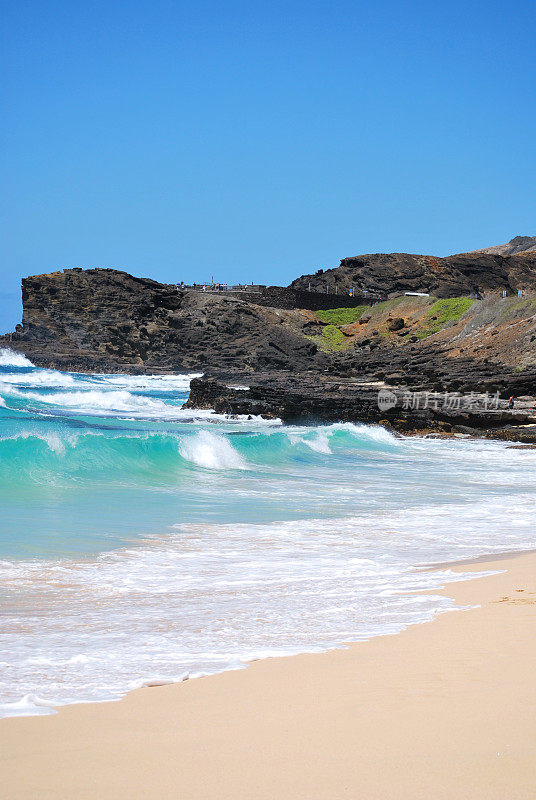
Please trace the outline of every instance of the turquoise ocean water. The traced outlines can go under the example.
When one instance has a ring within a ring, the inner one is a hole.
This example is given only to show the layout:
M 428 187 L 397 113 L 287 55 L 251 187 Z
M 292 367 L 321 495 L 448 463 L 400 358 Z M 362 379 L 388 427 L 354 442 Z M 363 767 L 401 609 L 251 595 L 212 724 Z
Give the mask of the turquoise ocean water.
M 227 419 L 211 413 L 182 410 L 191 376 L 86 375 L 37 369 L 22 356 L 3 349 L 0 358 L 0 715 L 49 713 L 62 703 L 118 699 L 129 689 L 154 680 L 172 681 L 245 665 L 254 658 L 325 649 L 378 634 L 395 632 L 452 607 L 451 601 L 434 593 L 441 584 L 461 577 L 446 569 L 432 573 L 419 568 L 425 564 L 536 546 L 536 454 L 495 442 L 398 438 L 378 427 L 347 424 L 292 428 L 263 420 Z

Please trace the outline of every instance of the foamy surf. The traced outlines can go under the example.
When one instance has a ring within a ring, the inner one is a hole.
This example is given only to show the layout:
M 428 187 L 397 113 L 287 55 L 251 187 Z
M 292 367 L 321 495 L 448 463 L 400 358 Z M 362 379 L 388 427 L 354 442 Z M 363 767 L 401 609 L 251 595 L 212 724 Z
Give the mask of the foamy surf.
M 50 714 L 61 704 L 56 701 L 44 699 L 32 694 L 26 694 L 20 700 L 4 703 L 0 703 L 0 717 L 25 716 L 32 716 L 42 714 Z
M 105 374 L 95 375 L 94 379 L 99 381 L 108 386 L 118 386 L 126 388 L 130 391 L 173 392 L 188 392 L 190 383 L 193 378 L 201 377 L 202 373 L 192 373 L 185 375 L 142 375 L 138 376 L 122 375 L 107 375 Z
M 96 561 L 18 562 L 1 570 L 3 585 L 40 596 L 40 617 L 34 628 L 26 619 L 26 633 L 21 642 L 15 621 L 7 620 L 5 656 L 12 666 L 0 678 L 0 688 L 10 697 L 23 685 L 34 687 L 30 698 L 3 703 L 3 713 L 46 713 L 65 702 L 116 700 L 132 688 L 172 682 L 240 667 L 260 658 L 316 652 L 380 633 L 395 633 L 406 625 L 431 619 L 434 615 L 453 607 L 450 600 L 431 594 L 447 580 L 463 578 L 446 570 L 439 573 L 411 572 L 406 562 L 393 558 L 387 563 L 354 555 L 350 543 L 334 554 L 332 547 L 337 528 L 333 520 L 250 526 L 182 526 L 172 534 L 148 541 L 143 546 L 105 554 Z M 50 657 L 23 657 L 28 651 L 24 638 Z M 31 698 L 47 698 L 47 685 L 56 687 L 56 699 L 38 702 Z M 347 535 L 356 528 L 354 519 L 343 525 Z M 62 619 L 62 636 L 57 639 L 57 619 Z M 421 596 L 403 594 L 408 591 L 427 591 Z
M 166 683 L 243 667 L 253 659 L 324 650 L 379 634 L 393 633 L 452 609 L 452 601 L 436 593 L 441 584 L 464 577 L 449 570 L 423 571 L 419 565 L 536 546 L 533 520 L 536 513 L 536 454 L 489 441 L 458 442 L 397 437 L 377 426 L 342 424 L 292 427 L 260 419 L 234 418 L 183 409 L 191 376 L 115 376 L 63 373 L 32 367 L 20 353 L 3 354 L 0 376 L 2 430 L 0 434 L 0 583 L 3 601 L 3 643 L 0 668 L 0 715 L 44 714 L 65 703 L 116 700 L 131 688 Z

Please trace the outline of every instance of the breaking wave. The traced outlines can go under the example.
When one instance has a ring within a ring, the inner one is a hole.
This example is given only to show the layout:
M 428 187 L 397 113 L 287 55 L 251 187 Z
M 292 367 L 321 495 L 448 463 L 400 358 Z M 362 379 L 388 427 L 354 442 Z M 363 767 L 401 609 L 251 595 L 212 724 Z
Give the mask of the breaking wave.
M 15 367 L 32 367 L 34 366 L 31 361 L 22 354 L 15 351 L 9 348 L 0 348 L 0 367 L 12 366 Z
M 185 459 L 207 469 L 246 469 L 246 464 L 242 456 L 236 451 L 225 437 L 214 434 L 208 431 L 200 431 L 193 436 L 184 439 L 179 448 L 181 454 Z
M 0 373 L 0 384 L 6 384 L 10 387 L 32 387 L 36 388 L 47 387 L 65 387 L 69 388 L 75 385 L 75 378 L 67 374 L 50 370 L 39 370 L 33 369 L 24 371 Z
M 130 413 L 166 416 L 173 413 L 173 408 L 162 401 L 156 399 L 135 395 L 126 390 L 97 391 L 91 389 L 87 391 L 60 392 L 51 394 L 43 394 L 32 392 L 19 393 L 18 396 L 24 399 L 34 400 L 39 403 L 91 413 L 107 414 Z
M 389 434 L 384 441 L 377 439 L 375 427 L 345 424 L 310 430 L 298 429 L 297 433 L 287 429 L 276 429 L 216 432 L 192 427 L 174 432 L 151 432 L 146 430 L 125 433 L 120 430 L 89 431 L 61 428 L 46 430 L 27 430 L 0 437 L 0 484 L 27 482 L 46 485 L 49 480 L 61 477 L 66 481 L 78 481 L 82 478 L 115 482 L 129 476 L 132 481 L 139 477 L 175 481 L 180 472 L 197 468 L 208 470 L 244 470 L 250 466 L 271 467 L 317 462 L 322 463 L 334 457 L 346 458 L 361 451 L 397 449 L 400 441 Z

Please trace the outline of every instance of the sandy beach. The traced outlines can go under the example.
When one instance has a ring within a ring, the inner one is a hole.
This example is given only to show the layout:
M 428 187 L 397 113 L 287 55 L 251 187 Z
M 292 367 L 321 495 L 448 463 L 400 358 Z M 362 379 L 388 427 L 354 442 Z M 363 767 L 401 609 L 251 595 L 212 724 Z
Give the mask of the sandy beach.
M 536 638 L 536 554 L 530 553 L 455 567 L 464 571 L 503 570 L 501 574 L 447 585 L 445 593 L 470 610 L 447 612 L 428 624 L 416 625 L 397 635 L 380 637 L 329 653 L 259 661 L 248 668 L 174 685 L 140 689 L 119 702 L 69 706 L 53 716 L 0 720 L 1 797 L 11 800 L 85 799 L 98 800 L 139 799 L 330 800 L 341 798 L 416 800 L 532 800 L 536 795 Z

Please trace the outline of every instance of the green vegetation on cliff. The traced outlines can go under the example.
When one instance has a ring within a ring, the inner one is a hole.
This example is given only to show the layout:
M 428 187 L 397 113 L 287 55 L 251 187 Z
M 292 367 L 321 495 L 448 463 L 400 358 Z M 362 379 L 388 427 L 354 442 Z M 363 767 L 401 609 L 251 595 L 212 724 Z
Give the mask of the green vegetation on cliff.
M 339 326 L 347 325 L 357 322 L 363 314 L 365 310 L 369 310 L 370 306 L 363 306 L 335 308 L 331 309 L 319 310 L 316 312 L 318 319 L 326 324 L 319 335 L 309 337 L 317 346 L 321 350 L 325 352 L 335 352 L 344 349 L 350 345 L 351 341 L 342 332 Z
M 433 304 L 428 312 L 425 325 L 415 334 L 420 340 L 438 332 L 449 322 L 457 322 L 473 305 L 474 299 L 469 297 L 458 297 L 456 298 L 447 298 L 438 300 Z
M 307 337 L 316 344 L 319 349 L 325 352 L 332 352 L 342 350 L 349 346 L 352 341 L 343 334 L 339 327 L 329 324 L 324 327 L 321 334 L 313 336 Z
M 351 324 L 359 320 L 365 310 L 369 309 L 369 307 L 364 305 L 349 308 L 345 307 L 322 310 L 316 312 L 319 319 L 323 322 L 333 325 L 342 325 Z

